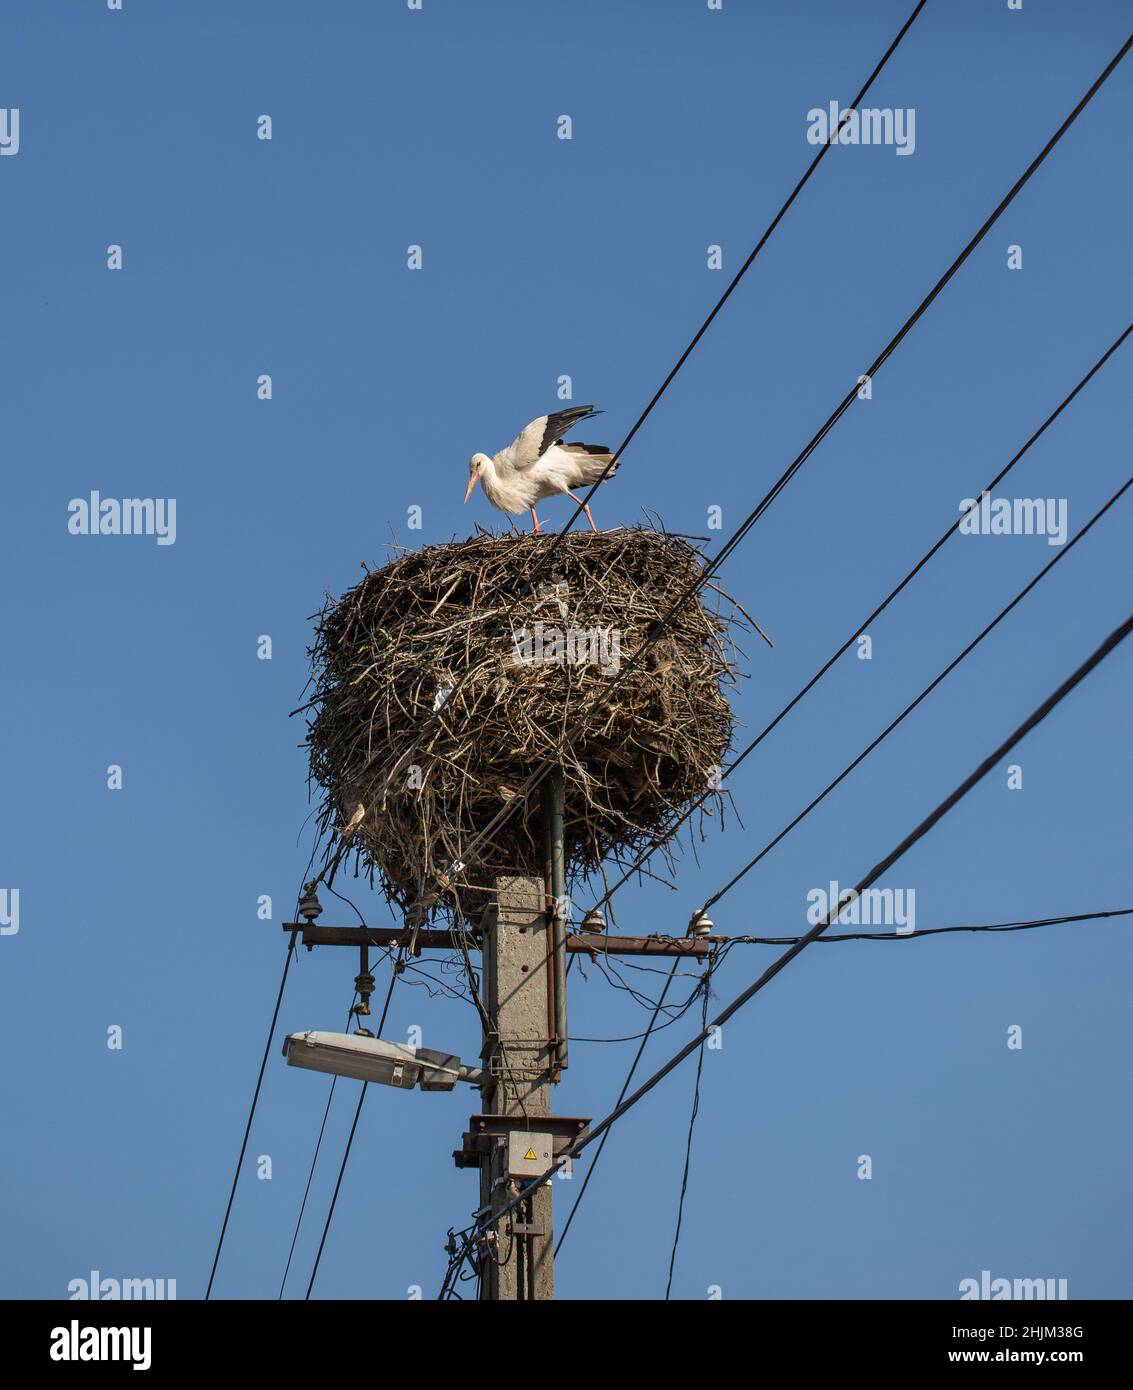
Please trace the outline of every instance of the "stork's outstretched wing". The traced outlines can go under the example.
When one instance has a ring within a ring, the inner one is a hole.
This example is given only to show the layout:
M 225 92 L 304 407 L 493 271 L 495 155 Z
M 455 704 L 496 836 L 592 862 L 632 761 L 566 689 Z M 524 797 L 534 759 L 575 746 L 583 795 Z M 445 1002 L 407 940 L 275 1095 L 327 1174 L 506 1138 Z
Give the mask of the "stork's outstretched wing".
M 529 468 L 550 448 L 561 440 L 578 423 L 602 413 L 588 404 L 545 415 L 531 422 L 506 449 L 496 456 L 518 470 Z

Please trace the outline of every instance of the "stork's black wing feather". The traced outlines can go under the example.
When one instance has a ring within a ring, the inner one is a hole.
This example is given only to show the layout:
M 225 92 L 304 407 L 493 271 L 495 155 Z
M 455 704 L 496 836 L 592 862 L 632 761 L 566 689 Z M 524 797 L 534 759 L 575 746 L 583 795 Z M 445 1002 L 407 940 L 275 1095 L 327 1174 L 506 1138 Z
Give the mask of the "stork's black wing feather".
M 546 418 L 546 424 L 539 447 L 540 456 L 557 443 L 575 426 L 582 421 L 602 413 L 588 405 L 568 409 L 550 414 Z

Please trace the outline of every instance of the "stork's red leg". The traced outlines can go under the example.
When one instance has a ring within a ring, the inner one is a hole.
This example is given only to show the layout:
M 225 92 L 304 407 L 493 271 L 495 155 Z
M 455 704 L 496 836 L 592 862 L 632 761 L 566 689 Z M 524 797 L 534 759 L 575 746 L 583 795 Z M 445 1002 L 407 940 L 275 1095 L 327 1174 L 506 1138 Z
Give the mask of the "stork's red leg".
M 541 530 L 534 506 L 530 508 L 533 522 L 533 533 L 537 535 L 541 534 Z
M 575 496 L 575 494 L 568 489 L 566 494 L 579 505 L 581 505 L 589 523 L 592 531 L 596 533 L 597 529 L 590 511 L 588 504 Z

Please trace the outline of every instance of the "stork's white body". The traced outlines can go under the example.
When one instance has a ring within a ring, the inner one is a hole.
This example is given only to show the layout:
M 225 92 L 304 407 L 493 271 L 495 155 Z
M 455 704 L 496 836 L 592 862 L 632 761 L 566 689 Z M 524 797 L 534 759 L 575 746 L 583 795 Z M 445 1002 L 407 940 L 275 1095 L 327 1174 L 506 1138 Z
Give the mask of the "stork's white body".
M 572 451 L 569 446 L 553 445 L 531 465 L 525 469 L 516 466 L 510 457 L 512 450 L 510 446 L 491 457 L 491 467 L 483 471 L 481 482 L 486 496 L 493 505 L 506 512 L 516 514 L 523 513 L 545 498 L 568 493 L 573 489 L 591 486 L 602 474 L 607 458 L 600 462 L 592 455 Z
M 538 502 L 557 495 L 567 495 L 579 502 L 572 489 L 592 485 L 617 467 L 608 468 L 614 455 L 604 446 L 560 442 L 563 436 L 577 423 L 598 413 L 587 405 L 541 417 L 530 423 L 509 445 L 492 456 L 479 453 L 472 457 L 466 501 L 479 480 L 490 503 L 511 515 L 531 510 L 536 532 L 540 530 L 534 507 Z M 586 514 L 593 530 L 594 524 L 587 506 Z

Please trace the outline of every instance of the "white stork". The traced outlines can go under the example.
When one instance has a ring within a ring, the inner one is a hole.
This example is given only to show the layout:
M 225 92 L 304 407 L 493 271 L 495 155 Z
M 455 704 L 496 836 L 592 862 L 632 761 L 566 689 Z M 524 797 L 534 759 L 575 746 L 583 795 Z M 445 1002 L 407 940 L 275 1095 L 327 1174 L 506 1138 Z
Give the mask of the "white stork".
M 481 482 L 489 503 L 506 512 L 518 514 L 530 508 L 535 534 L 541 534 L 534 504 L 548 497 L 564 494 L 583 506 L 592 531 L 597 531 L 589 507 L 570 489 L 589 486 L 600 478 L 613 456 L 607 446 L 561 442 L 564 435 L 580 422 L 601 413 L 587 404 L 540 417 L 528 424 L 512 443 L 491 457 L 483 453 L 473 454 L 469 466 L 470 474 L 464 500 L 468 502 L 477 481 Z

